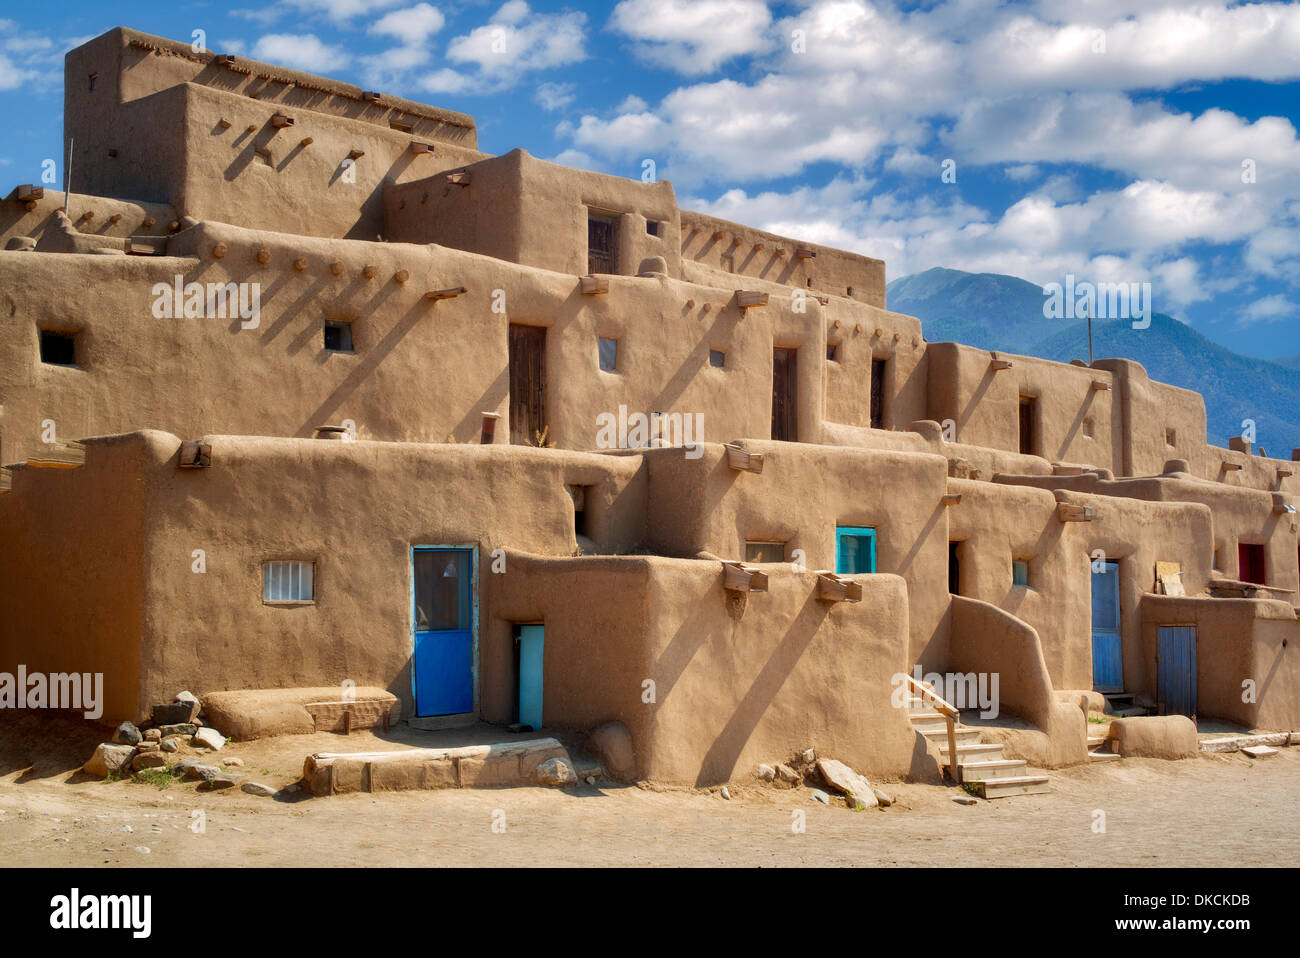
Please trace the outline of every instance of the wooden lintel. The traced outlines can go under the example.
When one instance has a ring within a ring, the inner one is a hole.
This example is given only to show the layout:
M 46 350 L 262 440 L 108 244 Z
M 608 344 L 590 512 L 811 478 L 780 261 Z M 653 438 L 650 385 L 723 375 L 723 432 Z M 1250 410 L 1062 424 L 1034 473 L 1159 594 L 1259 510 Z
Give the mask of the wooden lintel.
M 180 448 L 178 458 L 178 467 L 184 469 L 202 469 L 211 467 L 211 445 L 207 443 L 201 443 L 197 441 L 183 441 Z
M 448 183 L 463 187 L 468 187 L 471 182 L 471 174 L 466 171 L 459 171 L 457 172 L 449 173 L 446 178 Z
M 16 199 L 19 201 L 31 201 L 43 199 L 45 191 L 43 187 L 30 184 L 22 184 L 17 187 L 17 192 Z
M 1065 502 L 1058 502 L 1057 506 L 1059 521 L 1066 522 L 1093 521 L 1101 518 L 1091 507 Z
M 1276 471 L 1278 481 L 1279 480 L 1292 476 L 1294 473 L 1292 469 L 1286 468 L 1278 468 Z
M 741 290 L 737 290 L 735 294 L 737 303 L 741 308 L 746 309 L 758 306 L 767 306 L 769 299 L 769 294 L 765 292 Z
M 763 468 L 763 455 L 749 452 L 739 445 L 728 442 L 725 446 L 728 456 L 728 464 L 731 469 L 739 471 L 746 471 L 761 475 Z
M 453 298 L 467 292 L 466 288 L 462 286 L 457 287 L 437 290 L 427 291 L 424 297 L 428 300 L 441 300 Z
M 841 577 L 829 572 L 819 572 L 818 577 L 818 600 L 834 602 L 840 601 L 855 602 L 860 602 L 862 597 L 862 589 L 861 584 L 850 579 Z
M 950 493 L 942 496 L 942 504 L 946 507 L 958 505 L 962 499 L 962 494 L 958 493 Z
M 1090 386 L 1091 390 L 1096 391 L 1110 391 L 1112 387 L 1111 383 L 1103 380 L 1092 380 Z
M 767 592 L 768 578 L 766 574 L 756 569 L 745 566 L 738 562 L 724 562 L 724 587 L 727 591 L 740 592 Z
M 434 149 L 433 145 L 416 141 L 411 141 L 409 148 L 410 152 L 417 155 L 428 154 L 434 154 Z
M 607 277 L 601 277 L 589 275 L 580 277 L 581 291 L 583 295 L 607 294 L 609 290 L 609 281 Z
M 271 123 L 274 128 L 285 128 L 295 126 L 295 118 L 282 114 L 276 113 L 272 116 Z
M 808 247 L 801 246 L 796 249 L 796 257 L 799 259 L 811 259 L 816 257 L 816 251 Z
M 1240 471 L 1243 467 L 1241 464 L 1233 462 L 1225 461 L 1221 464 L 1224 471 Z
M 1014 364 L 1012 361 L 998 358 L 994 356 L 991 361 L 991 368 L 996 371 L 999 370 L 1004 370 L 1013 368 Z
M 43 445 L 40 452 L 28 457 L 26 465 L 36 468 L 78 468 L 85 464 L 86 447 L 80 442 L 61 440 Z

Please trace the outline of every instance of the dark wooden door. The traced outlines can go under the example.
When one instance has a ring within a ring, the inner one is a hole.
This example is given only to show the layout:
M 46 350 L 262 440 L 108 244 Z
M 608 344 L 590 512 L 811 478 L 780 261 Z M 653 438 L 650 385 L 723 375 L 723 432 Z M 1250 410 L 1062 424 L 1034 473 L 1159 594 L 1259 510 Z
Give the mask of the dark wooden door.
M 777 348 L 774 352 L 774 372 L 771 439 L 783 441 L 797 441 L 797 399 L 796 384 L 797 350 Z
M 879 429 L 883 428 L 884 383 L 886 366 L 886 360 L 873 360 L 871 366 L 870 397 L 870 427 Z
M 1263 585 L 1266 585 L 1265 552 L 1263 544 L 1254 544 L 1239 542 L 1239 565 L 1238 580 Z
M 614 273 L 614 221 L 609 218 L 593 215 L 589 215 L 588 251 L 588 274 Z
M 536 445 L 536 436 L 545 429 L 545 352 L 546 328 L 511 324 L 509 328 L 509 342 L 510 440 L 512 444 Z
M 1037 438 L 1035 434 L 1036 418 L 1036 402 L 1033 397 L 1021 396 L 1019 406 L 1019 450 L 1022 454 L 1038 455 Z

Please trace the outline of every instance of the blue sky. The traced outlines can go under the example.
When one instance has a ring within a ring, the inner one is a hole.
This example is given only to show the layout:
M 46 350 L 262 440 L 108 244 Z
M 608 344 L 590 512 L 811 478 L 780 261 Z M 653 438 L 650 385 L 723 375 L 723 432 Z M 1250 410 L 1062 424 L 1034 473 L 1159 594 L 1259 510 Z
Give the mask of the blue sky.
M 615 3 L 340 0 L 117 2 L 66 0 L 54 6 L 5 3 L 0 14 L 0 105 L 7 119 L 0 143 L 0 180 L 37 183 L 43 159 L 61 157 L 62 53 L 117 24 L 189 42 L 200 29 L 208 49 L 252 56 L 472 114 L 478 120 L 481 150 L 498 154 L 520 146 L 541 157 L 636 178 L 651 159 L 659 178 L 673 180 L 682 206 L 883 258 L 889 279 L 935 266 L 1008 273 L 1045 285 L 1072 273 L 1080 280 L 1152 283 L 1154 305 L 1240 353 L 1267 358 L 1300 352 L 1300 4 L 1123 0 L 962 0 L 906 4 L 845 0 L 767 3 L 756 0 L 625 0 Z M 955 183 L 942 179 L 945 159 L 955 163 Z

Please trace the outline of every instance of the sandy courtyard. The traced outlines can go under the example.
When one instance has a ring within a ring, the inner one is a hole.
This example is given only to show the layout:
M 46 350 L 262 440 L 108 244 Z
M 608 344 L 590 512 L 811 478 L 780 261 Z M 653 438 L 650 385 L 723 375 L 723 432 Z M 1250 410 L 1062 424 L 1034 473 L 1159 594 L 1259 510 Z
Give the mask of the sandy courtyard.
M 1138 759 L 1052 771 L 1052 793 L 959 806 L 950 800 L 959 790 L 931 785 L 886 784 L 899 803 L 889 809 L 856 812 L 811 802 L 809 790 L 786 791 L 758 785 L 733 787 L 730 801 L 713 792 L 600 785 L 564 791 L 539 788 L 461 790 L 271 799 L 230 791 L 203 794 L 192 785 L 101 782 L 72 771 L 68 761 L 32 765 L 17 755 L 11 733 L 0 770 L 0 859 L 13 866 L 437 865 L 591 865 L 764 866 L 799 865 L 1293 866 L 1300 861 L 1300 835 L 1283 823 L 1300 790 L 1300 750 L 1288 749 L 1256 762 L 1237 752 L 1178 762 Z M 348 751 L 377 747 L 373 737 L 318 735 L 230 745 L 221 755 L 242 757 L 251 779 L 282 787 L 295 779 L 303 756 L 314 750 Z

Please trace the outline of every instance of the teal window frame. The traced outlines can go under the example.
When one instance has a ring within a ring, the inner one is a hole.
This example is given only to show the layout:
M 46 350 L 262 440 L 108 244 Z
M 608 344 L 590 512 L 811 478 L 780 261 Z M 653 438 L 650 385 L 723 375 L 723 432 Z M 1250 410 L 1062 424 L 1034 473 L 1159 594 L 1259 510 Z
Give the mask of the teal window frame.
M 837 574 L 854 574 L 861 573 L 865 570 L 850 570 L 845 568 L 842 540 L 846 536 L 867 537 L 870 543 L 869 558 L 869 568 L 865 573 L 875 573 L 877 569 L 877 529 L 873 527 L 837 526 L 835 534 L 835 562 Z

